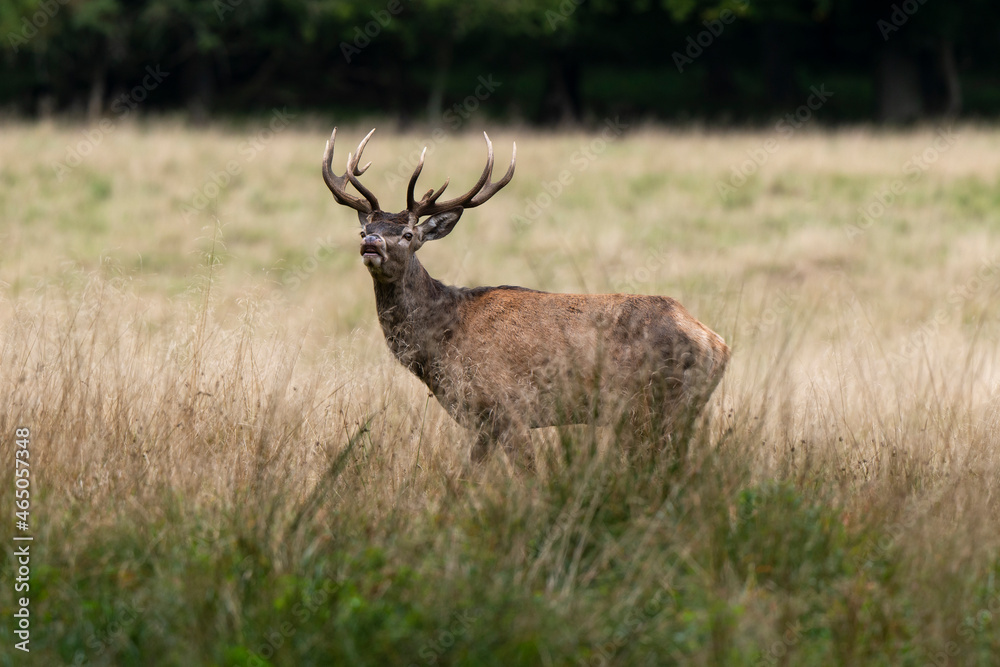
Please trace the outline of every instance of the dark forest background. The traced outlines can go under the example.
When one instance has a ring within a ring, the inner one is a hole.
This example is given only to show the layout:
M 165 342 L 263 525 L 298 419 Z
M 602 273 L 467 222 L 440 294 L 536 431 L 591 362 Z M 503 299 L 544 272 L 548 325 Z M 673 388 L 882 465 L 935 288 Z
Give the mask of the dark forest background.
M 793 111 L 808 100 L 811 90 L 823 86 L 836 97 L 823 112 L 824 122 L 877 121 L 899 123 L 944 116 L 991 119 L 1000 113 L 1000 5 L 983 1 L 756 0 L 718 1 L 686 0 L 358 0 L 347 2 L 320 0 L 141 0 L 4 0 L 0 5 L 0 111 L 19 116 L 97 117 L 140 109 L 144 113 L 181 113 L 196 123 L 216 115 L 237 116 L 282 107 L 352 116 L 379 114 L 407 122 L 431 122 L 481 106 L 487 117 L 542 125 L 595 122 L 612 113 L 629 119 L 727 124 L 760 122 Z

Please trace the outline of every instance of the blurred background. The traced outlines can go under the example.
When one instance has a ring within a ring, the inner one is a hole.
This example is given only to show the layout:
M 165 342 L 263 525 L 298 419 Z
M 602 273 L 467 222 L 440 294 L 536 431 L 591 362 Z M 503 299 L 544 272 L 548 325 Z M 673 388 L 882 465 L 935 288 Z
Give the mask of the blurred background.
M 824 123 L 886 122 L 905 123 L 935 117 L 993 118 L 1000 112 L 999 6 L 985 1 L 757 0 L 478 0 L 202 0 L 4 0 L 0 5 L 0 31 L 4 44 L 0 65 L 0 110 L 13 116 L 98 118 L 109 114 L 123 116 L 141 106 L 143 113 L 179 113 L 197 123 L 216 115 L 256 114 L 276 106 L 356 117 L 372 114 L 395 117 L 400 124 L 453 122 L 489 96 L 482 118 L 545 126 L 596 123 L 614 113 L 629 121 L 706 122 L 719 125 L 761 123 L 794 111 L 822 84 L 835 96 L 822 112 Z

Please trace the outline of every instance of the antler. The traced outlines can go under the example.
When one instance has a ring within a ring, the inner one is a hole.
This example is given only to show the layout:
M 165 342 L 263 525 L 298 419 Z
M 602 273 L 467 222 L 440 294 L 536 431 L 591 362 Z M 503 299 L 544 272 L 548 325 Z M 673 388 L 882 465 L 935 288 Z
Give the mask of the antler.
M 504 177 L 499 181 L 494 183 L 490 181 L 494 162 L 493 146 L 488 136 L 484 131 L 488 152 L 486 165 L 479 179 L 469 192 L 457 198 L 441 203 L 436 202 L 448 185 L 451 179 L 446 179 L 445 183 L 437 190 L 429 190 L 418 203 L 414 198 L 414 191 L 417 179 L 422 170 L 426 149 L 422 152 L 418 163 L 410 179 L 407 192 L 407 209 L 417 218 L 444 212 L 458 208 L 472 208 L 483 204 L 510 181 L 514 172 L 516 160 L 516 143 L 514 144 L 511 163 Z
M 377 199 L 371 191 L 361 184 L 358 178 L 371 166 L 371 161 L 361 168 L 357 167 L 363 151 L 375 130 L 374 128 L 362 139 L 358 146 L 355 154 L 349 154 L 345 174 L 341 176 L 334 175 L 332 168 L 332 161 L 337 130 L 335 126 L 326 146 L 323 158 L 322 171 L 324 179 L 337 202 L 366 214 L 381 210 Z M 364 196 L 367 201 L 362 200 L 346 192 L 346 185 L 348 181 Z

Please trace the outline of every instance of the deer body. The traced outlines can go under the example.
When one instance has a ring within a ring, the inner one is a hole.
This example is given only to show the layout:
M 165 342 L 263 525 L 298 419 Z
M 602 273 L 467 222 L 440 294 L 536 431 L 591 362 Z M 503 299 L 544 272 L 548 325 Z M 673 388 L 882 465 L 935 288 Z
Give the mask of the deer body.
M 513 177 L 514 160 L 502 181 L 491 183 L 493 156 L 490 142 L 487 167 L 473 191 L 451 202 L 436 203 L 445 186 L 415 202 L 412 189 L 423 165 L 423 155 L 409 184 L 407 210 L 393 215 L 380 210 L 376 199 L 356 179 L 367 169 L 356 166 L 370 133 L 349 158 L 345 176 L 333 176 L 330 166 L 336 133 L 335 129 L 324 157 L 324 175 L 337 201 L 357 209 L 362 227 L 361 255 L 373 278 L 378 317 L 388 345 L 396 358 L 424 383 L 457 422 L 480 433 L 480 445 L 474 454 L 481 456 L 492 441 L 511 442 L 531 428 L 623 417 L 641 423 L 653 416 L 668 428 L 680 417 L 698 414 L 722 376 L 730 353 L 723 339 L 693 317 L 675 300 L 662 296 L 553 294 L 512 286 L 468 288 L 448 286 L 430 277 L 414 253 L 426 241 L 441 238 L 452 230 L 463 210 L 483 203 Z M 367 198 L 366 203 L 344 191 L 347 179 Z

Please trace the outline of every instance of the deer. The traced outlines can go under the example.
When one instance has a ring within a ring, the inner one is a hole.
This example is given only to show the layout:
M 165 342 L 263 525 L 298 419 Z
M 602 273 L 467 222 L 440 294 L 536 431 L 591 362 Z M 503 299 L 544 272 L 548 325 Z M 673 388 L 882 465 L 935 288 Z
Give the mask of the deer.
M 378 320 L 387 344 L 394 357 L 426 386 L 452 419 L 476 433 L 470 459 L 481 462 L 498 444 L 514 457 L 530 440 L 530 429 L 594 422 L 606 425 L 623 423 L 667 441 L 698 417 L 722 377 L 731 353 L 723 338 L 693 317 L 680 303 L 670 297 L 627 294 L 556 294 L 516 286 L 452 287 L 432 278 L 415 255 L 424 243 L 444 238 L 454 229 L 465 210 L 482 206 L 513 179 L 516 161 L 516 142 L 506 174 L 493 182 L 494 150 L 486 132 L 487 164 L 471 189 L 457 198 L 439 201 L 450 181 L 416 199 L 414 193 L 427 150 L 423 150 L 407 185 L 406 209 L 395 214 L 382 209 L 376 196 L 359 180 L 372 163 L 359 166 L 363 152 L 376 129 L 371 130 L 348 156 L 345 173 L 335 176 L 332 165 L 337 130 L 335 126 L 325 147 L 321 174 L 337 203 L 356 210 L 361 227 L 360 256 L 372 279 Z M 359 195 L 347 192 L 349 183 Z

